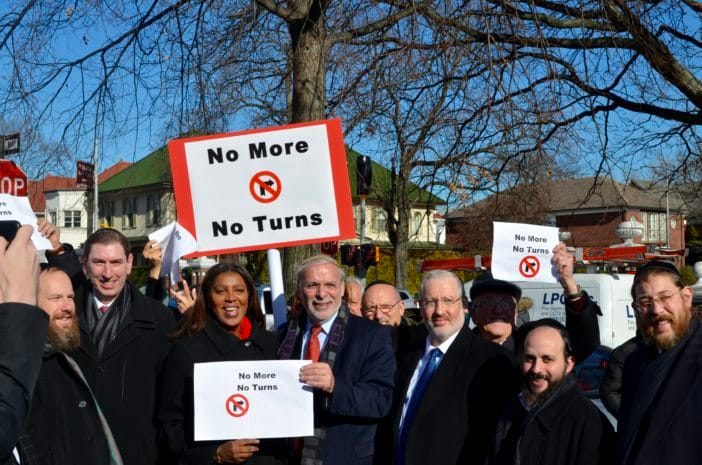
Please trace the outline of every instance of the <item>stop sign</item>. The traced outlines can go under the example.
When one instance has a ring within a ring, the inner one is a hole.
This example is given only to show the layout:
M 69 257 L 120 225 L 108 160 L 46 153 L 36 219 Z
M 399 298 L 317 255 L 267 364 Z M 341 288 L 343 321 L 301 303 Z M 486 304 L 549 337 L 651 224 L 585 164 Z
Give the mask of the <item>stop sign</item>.
M 321 253 L 329 255 L 333 255 L 338 251 L 338 247 L 339 245 L 338 241 L 328 241 L 330 242 L 325 242 L 321 243 Z
M 0 160 L 0 193 L 16 196 L 27 196 L 27 188 L 28 182 L 26 174 L 12 160 Z

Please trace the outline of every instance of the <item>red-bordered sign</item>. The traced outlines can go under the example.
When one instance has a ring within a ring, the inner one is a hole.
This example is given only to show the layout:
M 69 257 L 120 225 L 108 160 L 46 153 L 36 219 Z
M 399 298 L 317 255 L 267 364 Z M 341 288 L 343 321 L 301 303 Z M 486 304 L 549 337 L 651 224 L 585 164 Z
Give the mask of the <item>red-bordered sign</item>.
M 269 203 L 274 201 L 279 197 L 282 190 L 282 185 L 280 180 L 276 174 L 270 171 L 262 171 L 255 174 L 251 179 L 249 183 L 249 189 L 252 196 L 256 201 L 263 203 Z
M 250 406 L 249 402 L 247 398 L 241 394 L 236 393 L 232 395 L 227 399 L 225 407 L 228 414 L 233 417 L 241 417 L 245 415 L 248 411 Z
M 538 273 L 540 269 L 540 262 L 538 257 L 529 255 L 523 258 L 520 262 L 519 266 L 519 270 L 520 274 L 526 278 L 534 278 Z
M 350 239 L 356 236 L 342 127 L 339 118 L 263 129 L 174 140 L 168 144 L 177 210 L 178 223 L 190 232 L 198 243 L 198 251 L 187 257 L 234 253 Z

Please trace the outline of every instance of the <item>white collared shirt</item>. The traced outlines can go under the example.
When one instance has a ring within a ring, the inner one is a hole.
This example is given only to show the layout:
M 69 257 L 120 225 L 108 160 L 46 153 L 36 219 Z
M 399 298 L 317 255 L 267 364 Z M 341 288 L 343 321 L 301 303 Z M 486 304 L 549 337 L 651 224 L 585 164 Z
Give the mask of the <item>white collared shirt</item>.
M 403 404 L 402 414 L 400 421 L 400 429 L 404 421 L 407 408 L 413 392 L 423 368 L 429 359 L 429 354 L 434 348 L 438 348 L 442 354 L 439 363 L 441 362 L 460 331 L 457 331 L 437 347 L 432 346 L 429 334 L 426 339 L 424 353 L 417 365 L 411 378 Z
M 317 337 L 319 341 L 320 353 L 323 351 L 326 343 L 327 337 L 334 322 L 338 314 L 338 309 L 335 314 L 325 322 L 321 324 L 322 330 Z M 302 349 L 300 355 L 300 360 L 303 360 L 307 351 L 307 346 L 311 333 L 311 329 L 314 325 L 308 318 L 302 341 Z

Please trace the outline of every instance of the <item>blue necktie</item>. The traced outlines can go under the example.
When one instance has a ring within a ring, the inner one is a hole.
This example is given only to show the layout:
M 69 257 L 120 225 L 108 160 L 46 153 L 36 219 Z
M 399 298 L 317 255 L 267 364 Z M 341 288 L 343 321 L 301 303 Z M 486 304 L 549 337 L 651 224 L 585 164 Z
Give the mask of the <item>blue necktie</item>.
M 396 465 L 404 465 L 407 435 L 421 400 L 426 389 L 441 360 L 442 353 L 438 348 L 434 348 L 430 353 L 425 366 L 422 371 L 411 395 L 400 430 L 397 444 Z

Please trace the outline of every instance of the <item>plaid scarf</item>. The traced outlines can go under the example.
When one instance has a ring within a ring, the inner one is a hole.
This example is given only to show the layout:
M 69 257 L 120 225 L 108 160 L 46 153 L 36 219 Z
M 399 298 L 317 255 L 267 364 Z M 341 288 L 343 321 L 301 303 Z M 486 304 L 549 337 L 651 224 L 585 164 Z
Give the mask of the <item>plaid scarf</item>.
M 328 334 L 326 344 L 320 355 L 319 362 L 328 363 L 332 369 L 340 346 L 343 340 L 345 330 L 348 320 L 348 309 L 342 304 Z M 301 334 L 306 326 L 307 320 L 307 312 L 301 312 L 301 316 L 296 320 L 290 322 L 287 332 L 278 352 L 279 358 L 283 360 L 294 358 L 296 346 L 300 346 L 300 354 L 302 349 L 301 345 Z M 304 438 L 301 460 L 301 465 L 323 465 L 322 454 L 326 433 L 325 427 L 314 427 L 314 436 Z M 323 411 L 329 408 L 330 395 L 315 391 L 315 411 Z

